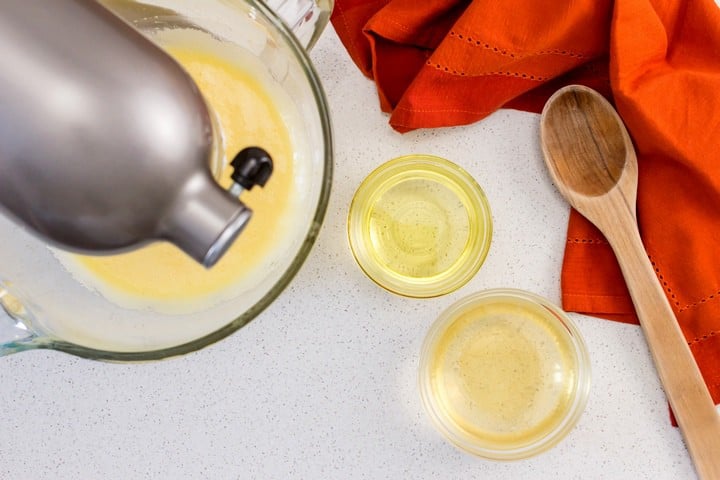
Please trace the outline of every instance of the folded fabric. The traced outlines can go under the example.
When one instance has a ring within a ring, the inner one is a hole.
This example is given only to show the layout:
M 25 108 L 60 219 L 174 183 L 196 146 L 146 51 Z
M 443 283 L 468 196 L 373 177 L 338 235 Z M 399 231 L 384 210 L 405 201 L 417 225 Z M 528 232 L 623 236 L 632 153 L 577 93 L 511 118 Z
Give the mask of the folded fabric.
M 614 102 L 636 145 L 639 159 L 638 220 L 644 244 L 716 404 L 720 401 L 720 135 L 720 11 L 714 0 L 561 0 L 530 2 L 523 0 L 441 0 L 430 2 L 403 0 L 337 0 L 331 22 L 356 65 L 376 83 L 381 108 L 390 114 L 389 123 L 397 131 L 466 124 L 480 120 L 497 109 L 507 107 L 539 112 L 550 94 L 565 84 L 578 83 L 595 88 Z M 574 210 L 570 217 L 561 281 L 564 309 L 629 322 L 636 322 L 633 307 L 612 251 L 600 233 Z

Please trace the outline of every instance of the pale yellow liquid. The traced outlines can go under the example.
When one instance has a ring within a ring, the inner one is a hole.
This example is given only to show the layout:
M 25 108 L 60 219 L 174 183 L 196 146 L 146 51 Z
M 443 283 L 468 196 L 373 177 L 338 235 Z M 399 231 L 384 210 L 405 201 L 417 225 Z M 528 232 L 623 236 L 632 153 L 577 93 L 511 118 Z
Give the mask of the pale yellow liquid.
M 213 268 L 205 269 L 174 246 L 163 242 L 157 242 L 141 249 L 124 254 L 103 257 L 91 256 L 73 256 L 83 272 L 78 272 L 85 284 L 90 284 L 117 303 L 127 302 L 144 308 L 143 298 L 152 300 L 151 305 L 162 310 L 173 310 L 161 307 L 163 302 L 168 306 L 179 301 L 186 306 L 195 299 L 201 300 L 213 295 L 247 275 L 273 250 L 281 236 L 286 235 L 287 215 L 294 189 L 293 147 L 286 125 L 267 89 L 255 78 L 238 65 L 209 51 L 187 47 L 166 46 L 167 51 L 182 64 L 195 80 L 209 105 L 218 117 L 225 145 L 225 152 L 231 158 L 244 147 L 257 145 L 269 152 L 274 162 L 274 172 L 264 188 L 257 187 L 243 194 L 242 199 L 254 212 L 252 219 L 230 249 Z M 230 184 L 231 167 L 226 167 L 220 176 L 220 183 L 226 187 Z
M 484 193 L 472 177 L 459 166 L 447 160 L 431 155 L 414 154 L 390 160 L 373 171 L 361 184 L 353 197 L 348 218 L 348 236 L 353 254 L 364 272 L 379 285 L 398 294 L 416 297 L 431 297 L 451 292 L 466 283 L 480 268 L 488 252 L 492 235 L 492 219 Z
M 511 301 L 477 306 L 463 313 L 441 334 L 430 355 L 431 392 L 444 416 L 475 443 L 487 448 L 500 449 L 513 448 L 529 444 L 545 435 L 562 421 L 570 407 L 577 381 L 573 358 L 572 341 L 567 332 L 549 322 L 549 313 L 536 306 L 516 304 Z
M 374 205 L 370 214 L 368 229 L 369 239 L 378 264 L 393 272 L 408 277 L 425 279 L 444 272 L 451 268 L 471 245 L 470 241 L 471 229 L 467 208 L 458 197 L 458 192 L 438 179 L 430 177 L 403 180 L 384 191 Z

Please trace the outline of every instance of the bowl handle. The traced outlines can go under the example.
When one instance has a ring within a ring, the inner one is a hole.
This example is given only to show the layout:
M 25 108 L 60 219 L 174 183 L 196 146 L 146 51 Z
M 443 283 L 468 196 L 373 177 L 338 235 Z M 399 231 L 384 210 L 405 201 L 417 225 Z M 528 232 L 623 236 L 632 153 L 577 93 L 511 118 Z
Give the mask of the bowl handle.
M 18 298 L 12 294 L 0 282 L 0 318 L 0 356 L 6 355 L 40 347 L 43 343 L 42 338 L 32 326 L 34 324 L 32 314 Z
M 314 45 L 328 23 L 329 19 L 334 7 L 334 0 L 264 0 L 266 4 L 283 20 L 293 33 L 303 47 L 309 52 Z

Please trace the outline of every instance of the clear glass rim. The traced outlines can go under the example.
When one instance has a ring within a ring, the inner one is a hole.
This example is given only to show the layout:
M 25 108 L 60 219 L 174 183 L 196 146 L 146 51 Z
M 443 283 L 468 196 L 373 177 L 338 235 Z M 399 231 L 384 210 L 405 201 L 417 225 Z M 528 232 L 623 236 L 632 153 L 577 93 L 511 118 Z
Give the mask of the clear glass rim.
M 436 430 L 448 441 L 461 450 L 490 460 L 503 461 L 521 460 L 537 455 L 550 449 L 559 443 L 576 425 L 585 409 L 589 395 L 591 379 L 591 366 L 587 347 L 577 326 L 564 311 L 543 297 L 524 290 L 509 288 L 495 288 L 481 291 L 462 298 L 443 311 L 430 327 L 421 348 L 418 372 L 418 382 L 422 405 Z M 573 394 L 572 403 L 561 421 L 546 433 L 540 440 L 513 448 L 497 449 L 480 446 L 444 421 L 430 389 L 429 358 L 437 337 L 454 318 L 457 313 L 472 304 L 489 299 L 509 296 L 531 301 L 547 309 L 563 328 L 567 330 L 572 341 L 577 362 L 577 379 Z
M 302 67 L 312 91 L 317 105 L 323 134 L 324 152 L 323 178 L 320 188 L 317 206 L 303 242 L 293 260 L 280 278 L 266 294 L 249 309 L 233 320 L 222 327 L 197 339 L 175 346 L 159 349 L 143 351 L 114 351 L 95 349 L 49 337 L 38 336 L 22 341 L 5 345 L 6 350 L 18 352 L 33 349 L 51 349 L 90 359 L 114 362 L 140 362 L 158 360 L 186 354 L 198 350 L 227 337 L 249 323 L 271 304 L 287 286 L 301 268 L 317 238 L 326 213 L 329 200 L 333 173 L 333 145 L 331 124 L 328 106 L 324 90 L 307 52 L 280 18 L 260 0 L 244 0 L 249 6 L 266 19 L 280 34 Z

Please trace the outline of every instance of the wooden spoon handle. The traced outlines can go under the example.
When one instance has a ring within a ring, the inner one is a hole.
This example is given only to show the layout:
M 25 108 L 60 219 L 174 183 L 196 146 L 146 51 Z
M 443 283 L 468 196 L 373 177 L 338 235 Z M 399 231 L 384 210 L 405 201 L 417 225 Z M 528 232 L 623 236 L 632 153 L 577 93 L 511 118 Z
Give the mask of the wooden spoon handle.
M 661 381 L 668 399 L 700 478 L 711 480 L 720 479 L 720 418 L 691 352 L 643 246 L 634 218 L 628 220 L 634 228 L 622 227 L 619 222 L 605 234 L 617 257 L 629 290 Z

